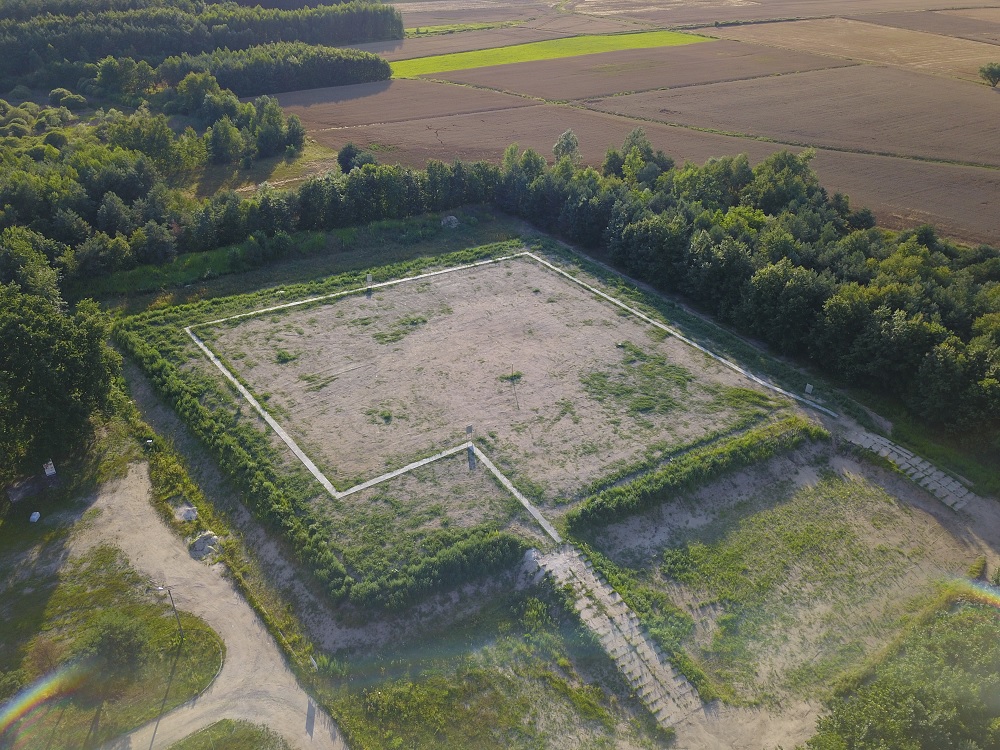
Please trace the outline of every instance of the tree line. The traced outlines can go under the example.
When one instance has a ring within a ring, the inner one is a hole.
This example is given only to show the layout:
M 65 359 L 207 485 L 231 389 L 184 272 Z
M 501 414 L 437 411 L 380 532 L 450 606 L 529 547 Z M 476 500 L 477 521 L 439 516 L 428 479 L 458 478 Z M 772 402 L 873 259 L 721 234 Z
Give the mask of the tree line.
M 303 89 L 354 84 L 385 80 L 391 77 L 391 66 L 380 56 L 358 50 L 327 47 L 296 42 L 282 42 L 251 47 L 243 50 L 220 49 L 198 55 L 171 56 L 159 65 L 156 71 L 159 78 L 169 85 L 176 86 L 190 73 L 210 73 L 222 87 L 241 97 Z
M 120 11 L 83 12 L 73 15 L 40 15 L 24 20 L 9 19 L 0 22 L 0 83 L 8 88 L 18 83 L 33 85 L 73 85 L 84 72 L 83 66 L 109 56 L 130 57 L 156 66 L 169 56 L 183 54 L 196 55 L 220 48 L 235 50 L 283 41 L 296 41 L 310 44 L 335 45 L 403 37 L 402 17 L 392 6 L 376 3 L 358 2 L 293 9 L 289 10 L 242 6 L 233 2 L 209 5 L 193 10 L 175 6 L 143 7 Z
M 23 21 L 32 17 L 45 14 L 69 16 L 84 13 L 96 13 L 106 11 L 124 11 L 155 7 L 176 7 L 192 13 L 199 13 L 209 4 L 208 0 L 6 0 L 0 6 L 0 20 L 11 19 Z M 336 5 L 341 3 L 334 2 L 316 3 L 309 0 L 235 0 L 238 4 L 251 7 L 257 6 L 290 10 L 321 4 L 326 5 Z
M 425 171 L 380 164 L 351 146 L 342 152 L 345 169 L 309 178 L 293 191 L 264 188 L 245 196 L 225 191 L 201 201 L 168 186 L 164 178 L 185 165 L 237 158 L 250 137 L 262 153 L 279 152 L 302 124 L 283 120 L 280 106 L 265 97 L 250 105 L 219 89 L 208 74 L 189 74 L 173 93 L 172 105 L 183 112 L 200 113 L 214 122 L 205 135 L 172 132 L 164 116 L 141 109 L 133 115 L 104 113 L 92 128 L 66 130 L 67 110 L 1 107 L 0 130 L 22 133 L 16 147 L 5 150 L 0 163 L 0 229 L 22 227 L 24 242 L 3 253 L 32 256 L 9 267 L 2 281 L 27 285 L 75 282 L 142 264 L 169 262 L 178 254 L 239 245 L 252 237 L 257 251 L 237 257 L 235 266 L 264 261 L 289 246 L 294 231 L 329 229 L 438 211 L 467 203 L 490 202 L 584 246 L 604 246 L 625 272 L 685 297 L 705 311 L 770 345 L 777 352 L 813 362 L 846 382 L 901 397 L 917 417 L 1000 449 L 1000 253 L 986 246 L 966 248 L 944 241 L 928 226 L 896 234 L 878 229 L 869 211 L 852 209 L 846 196 L 826 194 L 809 166 L 809 153 L 778 152 L 752 168 L 744 155 L 676 167 L 637 130 L 620 149 L 611 149 L 601 168 L 581 167 L 572 144 L 562 144 L 562 158 L 550 167 L 538 152 L 509 147 L 501 164 L 429 162 Z

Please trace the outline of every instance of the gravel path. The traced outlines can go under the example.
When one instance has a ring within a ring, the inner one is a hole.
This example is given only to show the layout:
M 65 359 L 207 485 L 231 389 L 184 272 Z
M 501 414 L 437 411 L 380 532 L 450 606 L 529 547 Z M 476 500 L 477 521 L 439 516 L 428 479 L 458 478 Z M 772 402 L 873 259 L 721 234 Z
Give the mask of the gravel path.
M 106 484 L 93 506 L 102 512 L 75 535 L 71 545 L 74 556 L 97 544 L 114 544 L 123 550 L 135 568 L 158 583 L 171 586 L 177 606 L 204 619 L 223 639 L 228 652 L 221 672 L 205 693 L 171 712 L 106 746 L 116 750 L 165 748 L 196 731 L 223 718 L 242 719 L 266 725 L 283 736 L 294 749 L 345 750 L 346 745 L 331 718 L 318 708 L 300 687 L 266 628 L 245 600 L 223 576 L 221 566 L 208 566 L 191 558 L 183 541 L 163 522 L 150 503 L 151 487 L 146 465 L 133 465 L 125 478 Z

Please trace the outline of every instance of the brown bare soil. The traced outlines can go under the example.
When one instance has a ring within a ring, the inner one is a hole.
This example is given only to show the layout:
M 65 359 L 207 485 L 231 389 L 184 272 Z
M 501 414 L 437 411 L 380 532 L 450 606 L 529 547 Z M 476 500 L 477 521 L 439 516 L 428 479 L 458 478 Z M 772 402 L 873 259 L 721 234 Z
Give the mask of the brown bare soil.
M 589 107 L 637 118 L 767 137 L 781 142 L 996 166 L 1000 164 L 1000 155 L 993 146 L 1000 136 L 1000 98 L 986 86 L 928 76 L 908 70 L 860 64 L 847 69 L 819 70 L 794 74 L 611 97 L 587 103 Z M 963 116 L 943 124 L 942 113 L 959 113 Z
M 942 235 L 976 243 L 982 242 L 996 246 L 1000 241 L 1000 227 L 995 218 L 1000 208 L 1000 173 L 994 169 L 938 164 L 907 159 L 840 152 L 819 151 L 812 163 L 822 184 L 831 192 L 838 191 L 850 196 L 854 207 L 867 206 L 873 210 L 882 226 L 898 229 L 914 227 L 926 223 L 936 225 Z
M 946 10 L 938 11 L 944 15 L 949 15 L 963 17 L 993 24 L 1000 24 L 1000 8 L 994 7 L 989 7 L 977 8 L 972 7 L 962 9 Z
M 608 147 L 619 146 L 629 131 L 641 125 L 655 145 L 680 163 L 687 161 L 701 163 L 713 157 L 747 153 L 753 163 L 788 146 L 784 144 L 698 131 L 565 106 L 545 104 L 464 115 L 433 117 L 406 122 L 378 123 L 340 129 L 315 130 L 306 123 L 316 141 L 337 149 L 348 143 L 390 145 L 392 151 L 381 158 L 388 162 L 423 168 L 429 159 L 500 160 L 505 147 L 514 142 L 547 156 L 561 133 L 571 128 L 578 136 L 584 161 L 599 166 Z M 971 242 L 1000 243 L 1000 226 L 994 219 L 1000 207 L 1000 174 L 994 169 L 960 166 L 893 157 L 819 150 L 813 164 L 828 191 L 849 194 L 855 206 L 870 206 L 882 224 L 890 228 L 906 228 L 929 222 L 938 225 L 943 235 Z
M 370 299 L 360 295 L 274 318 L 269 315 L 206 331 L 214 346 L 257 393 L 310 456 L 341 489 L 465 441 L 465 427 L 471 423 L 500 467 L 537 485 L 547 501 L 572 497 L 584 484 L 607 473 L 610 468 L 640 459 L 650 445 L 676 446 L 733 424 L 738 412 L 723 399 L 729 387 L 751 387 L 751 383 L 672 338 L 657 341 L 650 326 L 599 301 L 578 286 L 523 258 L 379 290 Z M 604 372 L 614 384 L 626 369 L 623 342 L 631 342 L 650 355 L 664 357 L 670 372 L 654 376 L 657 392 L 676 394 L 676 403 L 659 410 L 631 410 L 608 394 L 587 387 L 582 378 Z M 513 383 L 503 377 L 520 372 Z
M 571 128 L 579 138 L 581 153 L 585 162 L 600 165 L 609 146 L 620 146 L 626 135 L 636 127 L 643 127 L 655 145 L 675 158 L 702 161 L 715 156 L 747 152 L 755 161 L 779 149 L 780 145 L 708 133 L 702 133 L 663 124 L 642 122 L 610 114 L 554 104 L 533 104 L 529 106 L 480 112 L 464 115 L 443 115 L 405 121 L 369 124 L 335 129 L 315 129 L 313 123 L 305 123 L 311 136 L 327 147 L 339 148 L 349 141 L 362 145 L 371 143 L 390 144 L 395 148 L 386 160 L 423 169 L 430 158 L 449 162 L 454 159 L 499 161 L 505 148 L 512 143 L 531 148 L 546 156 L 551 156 L 553 146 L 562 132 Z
M 575 14 L 555 13 L 548 11 L 524 19 L 514 13 L 503 15 L 496 19 L 476 13 L 473 17 L 461 20 L 449 17 L 439 18 L 428 18 L 405 15 L 404 21 L 408 29 L 468 22 L 492 22 L 517 21 L 519 26 L 484 30 L 473 30 L 431 35 L 395 41 L 375 42 L 354 46 L 360 49 L 378 54 L 391 61 L 458 52 L 485 49 L 585 34 L 603 34 L 639 30 L 645 24 Z
M 673 88 L 844 66 L 853 63 L 808 54 L 728 41 L 718 41 L 710 44 L 687 45 L 649 50 L 631 50 L 599 54 L 580 58 L 522 63 L 438 74 L 432 77 L 489 88 L 526 94 L 550 100 L 573 100 L 655 89 Z
M 922 12 L 872 14 L 851 19 L 897 28 L 930 33 L 938 35 L 954 37 L 992 44 L 1000 44 L 1000 13 L 995 14 L 996 18 L 992 21 L 982 18 L 945 11 L 946 12 Z
M 474 114 L 530 106 L 532 102 L 523 98 L 469 88 L 461 88 L 433 82 L 408 80 L 389 81 L 284 93 L 277 96 L 279 103 L 290 114 L 297 114 L 311 133 L 328 129 L 343 129 L 351 126 L 419 120 L 425 118 L 464 114 Z
M 878 0 L 877 6 L 870 0 L 834 0 L 830 2 L 817 2 L 813 0 L 770 0 L 764 3 L 753 0 L 660 0 L 653 4 L 645 0 L 577 0 L 569 3 L 567 7 L 578 12 L 646 20 L 661 25 L 709 25 L 715 22 L 754 21 L 777 19 L 828 17 L 832 15 L 857 15 L 870 13 L 933 10 L 940 7 L 938 0 Z M 973 0 L 967 4 L 972 7 L 991 5 L 995 0 Z
M 998 57 L 995 45 L 879 25 L 841 18 L 815 20 L 727 27 L 713 31 L 720 37 L 874 63 L 907 68 L 926 73 L 944 74 L 979 81 L 978 68 Z

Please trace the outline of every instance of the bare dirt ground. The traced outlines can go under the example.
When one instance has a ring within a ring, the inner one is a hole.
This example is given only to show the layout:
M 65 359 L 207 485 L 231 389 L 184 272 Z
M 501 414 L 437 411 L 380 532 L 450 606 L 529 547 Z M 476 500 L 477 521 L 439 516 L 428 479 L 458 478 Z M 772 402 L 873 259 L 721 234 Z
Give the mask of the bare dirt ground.
M 431 77 L 506 91 L 512 91 L 551 100 L 576 100 L 652 89 L 673 88 L 737 80 L 743 81 L 759 77 L 845 66 L 854 63 L 798 52 L 794 52 L 723 40 L 707 44 L 686 45 L 649 50 L 627 50 L 568 60 L 531 62 L 435 74 Z
M 748 382 L 673 339 L 654 341 L 651 327 L 594 299 L 583 289 L 528 260 L 519 259 L 375 291 L 371 299 L 360 295 L 278 317 L 254 317 L 235 325 L 201 330 L 257 394 L 270 393 L 267 403 L 300 445 L 341 489 L 465 440 L 465 425 L 474 425 L 477 436 L 489 436 L 490 455 L 546 488 L 546 498 L 569 497 L 617 463 L 637 460 L 652 441 L 678 445 L 730 424 L 736 413 L 715 401 L 720 388 L 750 386 Z M 620 403 L 598 403 L 580 379 L 589 373 L 620 371 L 626 340 L 691 374 L 691 382 L 682 386 L 663 380 L 658 387 L 677 393 L 679 404 L 665 413 L 631 413 Z M 502 379 L 513 371 L 521 373 L 515 384 Z M 295 359 L 279 363 L 279 350 Z
M 877 6 L 870 0 L 836 0 L 829 2 L 822 0 L 770 0 L 766 3 L 755 0 L 660 0 L 653 4 L 646 0 L 572 0 L 564 7 L 575 12 L 643 20 L 665 26 L 688 25 L 705 25 L 728 21 L 755 21 L 798 18 L 824 18 L 833 15 L 855 15 L 872 13 L 932 10 L 941 7 L 939 0 L 878 0 Z M 990 6 L 995 0 L 974 0 L 967 3 L 968 7 Z
M 562 132 L 571 128 L 579 138 L 584 162 L 600 165 L 609 146 L 619 147 L 627 134 L 636 127 L 643 127 L 653 143 L 679 162 L 702 163 L 712 157 L 747 153 L 754 163 L 788 145 L 701 131 L 554 104 L 537 105 L 454 116 L 430 116 L 409 121 L 318 129 L 304 119 L 312 137 L 322 144 L 336 149 L 351 141 L 359 145 L 379 144 L 381 160 L 423 169 L 429 159 L 500 161 L 505 147 L 513 142 L 547 156 Z M 813 164 L 828 191 L 849 194 L 853 205 L 871 207 L 883 227 L 904 228 L 930 222 L 938 226 L 942 235 L 970 242 L 1000 243 L 1000 225 L 993 219 L 1000 208 L 1000 173 L 994 169 L 960 166 L 893 157 L 819 150 Z
M 938 12 L 945 15 L 952 15 L 972 19 L 990 24 L 1000 24 L 1000 8 L 994 7 L 966 7 L 968 8 L 942 10 Z
M 241 719 L 268 725 L 296 748 L 324 748 L 342 750 L 346 748 L 333 722 L 298 685 L 269 633 L 243 598 L 223 576 L 221 569 L 193 560 L 182 540 L 163 522 L 150 503 L 151 490 L 147 469 L 142 465 L 133 465 L 125 478 L 104 485 L 91 507 L 100 513 L 73 538 L 70 550 L 75 555 L 97 544 L 111 544 L 122 549 L 136 569 L 159 584 L 172 586 L 177 606 L 204 619 L 220 636 L 226 645 L 226 658 L 221 672 L 205 693 L 179 708 L 114 743 L 112 748 L 165 748 L 197 730 L 223 718 Z
M 1000 165 L 1000 156 L 992 145 L 1000 136 L 1000 98 L 988 87 L 975 83 L 960 83 L 907 70 L 869 65 L 859 65 L 844 69 L 820 70 L 777 76 L 758 77 L 749 81 L 728 82 L 612 97 L 588 102 L 587 106 L 636 118 L 771 138 L 781 142 L 809 144 L 814 146 L 994 166 Z M 960 121 L 942 122 L 944 113 L 964 113 Z M 927 107 L 927 101 L 935 101 L 934 107 Z
M 952 37 L 993 44 L 1000 44 L 1000 13 L 994 21 L 964 14 L 977 11 L 927 11 L 923 12 L 872 14 L 851 19 L 870 23 Z
M 524 98 L 488 91 L 456 87 L 427 81 L 405 80 L 390 81 L 285 93 L 277 96 L 279 103 L 290 114 L 297 114 L 311 131 L 381 123 L 403 122 L 452 115 L 469 115 L 529 106 L 534 103 Z
M 979 82 L 978 70 L 981 66 L 997 58 L 997 51 L 994 45 L 922 32 L 896 28 L 842 18 L 827 18 L 815 20 L 736 26 L 716 29 L 711 33 L 720 37 L 874 63 L 901 67 L 925 73 L 949 75 Z
M 645 24 L 615 19 L 547 11 L 527 18 L 506 18 L 502 19 L 518 22 L 517 26 L 485 30 L 472 30 L 443 34 L 436 34 L 406 39 L 362 44 L 353 47 L 381 55 L 389 61 L 491 48 L 586 34 L 601 34 L 640 30 Z M 408 28 L 417 28 L 463 22 L 449 19 L 424 19 L 406 14 L 405 21 Z M 483 23 L 491 22 L 488 17 L 477 16 L 476 21 Z

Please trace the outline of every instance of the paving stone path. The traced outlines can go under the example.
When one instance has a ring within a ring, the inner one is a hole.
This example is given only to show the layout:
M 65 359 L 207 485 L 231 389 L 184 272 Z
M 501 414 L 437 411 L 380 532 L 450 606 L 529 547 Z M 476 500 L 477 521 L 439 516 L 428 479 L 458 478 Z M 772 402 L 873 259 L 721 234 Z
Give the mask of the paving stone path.
M 598 636 L 602 646 L 615 662 L 639 697 L 663 728 L 671 727 L 690 715 L 702 710 L 702 703 L 694 687 L 666 659 L 659 648 L 643 630 L 636 615 L 625 603 L 620 596 L 593 568 L 577 549 L 566 544 L 558 550 L 538 558 L 539 566 L 551 575 L 559 585 L 570 585 L 576 597 L 575 606 L 584 624 Z
M 934 465 L 884 437 L 868 432 L 859 432 L 845 435 L 845 439 L 849 442 L 871 451 L 890 461 L 914 481 L 923 487 L 952 509 L 958 511 L 976 496 L 957 479 L 936 468 Z

